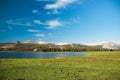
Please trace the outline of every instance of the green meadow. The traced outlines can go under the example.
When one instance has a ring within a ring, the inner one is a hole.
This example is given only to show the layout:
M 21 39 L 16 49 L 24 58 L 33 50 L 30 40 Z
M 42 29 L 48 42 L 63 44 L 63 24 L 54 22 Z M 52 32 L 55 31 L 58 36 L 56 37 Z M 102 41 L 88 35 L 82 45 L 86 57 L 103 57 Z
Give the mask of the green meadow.
M 88 54 L 88 56 L 80 57 L 69 57 L 57 58 L 39 59 L 0 59 L 0 80 L 120 80 L 120 51 L 108 51 L 104 52 L 100 51 L 101 52 L 84 52 Z

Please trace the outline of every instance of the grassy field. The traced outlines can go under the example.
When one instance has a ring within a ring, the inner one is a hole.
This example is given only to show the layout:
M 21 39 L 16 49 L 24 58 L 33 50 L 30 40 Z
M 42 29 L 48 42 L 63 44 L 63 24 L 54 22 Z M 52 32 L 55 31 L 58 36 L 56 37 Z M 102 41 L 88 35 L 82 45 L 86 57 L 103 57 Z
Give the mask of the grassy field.
M 0 80 L 120 80 L 120 54 L 119 50 L 118 52 L 110 51 L 112 52 L 86 52 L 90 56 L 82 57 L 71 57 L 48 59 L 0 59 Z

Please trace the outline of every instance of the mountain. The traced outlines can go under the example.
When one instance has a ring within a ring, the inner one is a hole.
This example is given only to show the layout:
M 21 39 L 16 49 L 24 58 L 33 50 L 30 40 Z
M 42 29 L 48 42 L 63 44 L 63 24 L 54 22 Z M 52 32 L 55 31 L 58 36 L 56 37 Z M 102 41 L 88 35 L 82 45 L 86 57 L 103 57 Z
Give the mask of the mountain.
M 102 48 L 113 49 L 120 49 L 120 43 L 118 42 L 107 42 L 109 43 L 104 43 L 102 46 Z
M 25 41 L 22 43 L 31 44 L 38 44 L 38 42 L 29 40 Z
M 120 42 L 98 42 L 94 43 L 86 44 L 89 46 L 94 46 L 95 48 L 95 46 L 107 49 L 120 49 Z
M 36 41 L 26 40 L 28 41 L 24 41 L 23 43 L 32 44 L 51 44 L 49 42 L 41 41 Z
M 53 51 L 55 52 L 59 51 L 57 52 L 61 51 L 72 52 L 87 51 L 110 51 L 112 49 L 116 50 L 120 50 L 120 43 L 115 42 L 111 42 L 99 44 L 90 45 L 76 44 L 61 42 L 57 43 L 53 43 L 42 41 L 27 41 L 23 42 L 19 42 L 15 43 L 17 42 L 11 43 L 0 43 L 0 51 L 35 51 L 33 50 L 38 51 L 49 52 Z
M 62 42 L 58 42 L 60 43 L 54 43 L 57 45 L 70 45 L 70 43 Z
M 90 46 L 79 44 L 72 44 L 63 42 L 57 43 L 51 43 L 42 41 L 38 42 L 32 41 L 24 41 L 26 42 L 21 43 L 23 42 L 19 43 L 0 43 L 0 51 L 36 51 L 45 52 L 49 52 L 53 51 L 54 52 L 60 52 L 60 51 L 64 52 L 62 51 L 67 52 L 72 52 L 87 51 L 95 51 L 108 50 L 100 47 L 102 46 Z

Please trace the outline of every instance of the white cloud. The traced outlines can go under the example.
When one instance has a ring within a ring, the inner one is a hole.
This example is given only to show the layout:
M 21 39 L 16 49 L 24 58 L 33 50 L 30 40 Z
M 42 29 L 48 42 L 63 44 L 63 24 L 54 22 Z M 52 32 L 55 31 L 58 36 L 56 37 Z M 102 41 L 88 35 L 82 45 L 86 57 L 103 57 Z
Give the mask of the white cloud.
M 29 29 L 26 31 L 31 32 L 40 32 L 40 30 L 37 30 Z
M 56 20 L 49 20 L 45 22 L 41 22 L 40 20 L 36 20 L 32 21 L 36 24 L 39 24 L 45 26 L 46 29 L 54 29 L 55 28 L 63 25 L 59 20 L 55 19 Z
M 33 36 L 43 37 L 46 35 L 44 34 L 36 34 Z
M 53 4 L 47 4 L 45 7 L 45 9 L 53 9 L 54 11 L 54 13 L 58 13 L 58 9 L 66 7 L 67 5 L 76 1 L 77 0 L 58 0 Z
M 8 23 L 6 24 L 12 25 L 25 26 L 33 26 L 30 22 L 22 23 L 17 21 L 9 20 L 5 22 Z
M 49 20 L 51 21 L 47 21 L 46 24 L 47 25 L 49 25 L 45 28 L 50 29 L 54 29 L 55 28 L 63 25 L 60 21 L 56 20 Z
M 40 13 L 38 9 L 32 10 L 33 13 L 35 13 L 39 14 Z
M 44 25 L 44 23 L 39 20 L 34 20 L 33 22 L 36 24 L 40 24 Z

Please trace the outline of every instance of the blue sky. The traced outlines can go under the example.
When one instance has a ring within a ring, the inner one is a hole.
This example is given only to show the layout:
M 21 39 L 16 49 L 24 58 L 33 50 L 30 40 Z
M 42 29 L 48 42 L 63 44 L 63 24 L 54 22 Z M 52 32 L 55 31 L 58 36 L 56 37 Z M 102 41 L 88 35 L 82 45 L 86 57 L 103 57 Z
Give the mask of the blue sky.
M 0 0 L 0 42 L 13 42 L 17 40 L 24 41 L 28 40 L 37 41 L 44 40 L 42 41 L 53 42 L 62 42 L 75 43 L 79 43 L 84 44 L 94 42 L 103 42 L 116 41 L 120 41 L 120 1 L 118 0 Z

